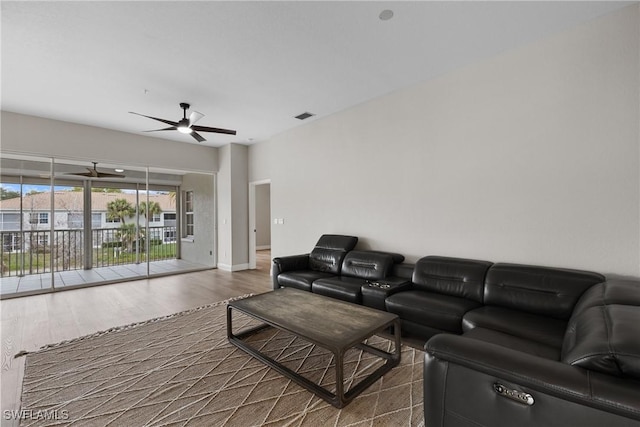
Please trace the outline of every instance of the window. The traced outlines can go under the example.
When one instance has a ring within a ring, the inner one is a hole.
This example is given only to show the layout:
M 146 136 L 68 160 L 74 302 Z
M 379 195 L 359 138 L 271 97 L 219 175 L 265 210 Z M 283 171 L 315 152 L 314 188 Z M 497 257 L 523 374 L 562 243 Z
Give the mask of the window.
M 37 240 L 37 245 L 42 247 L 46 247 L 48 245 L 49 239 L 49 235 L 50 234 L 46 233 L 37 232 L 36 238 Z
M 30 213 L 29 219 L 29 223 L 32 224 L 48 224 L 49 222 L 49 214 L 48 212 L 44 212 L 42 213 Z
M 96 228 L 100 228 L 101 226 L 101 214 L 92 212 L 91 215 L 91 227 L 95 229 Z
M 67 222 L 68 228 L 73 229 L 81 229 L 83 226 L 83 213 L 71 212 L 67 214 Z
M 4 231 L 5 230 L 20 230 L 20 213 L 0 213 L 0 229 Z
M 164 242 L 166 243 L 171 242 L 175 242 L 176 240 L 176 234 L 175 230 L 166 230 L 164 233 Z
M 22 247 L 20 235 L 19 233 L 3 233 L 2 236 L 2 240 L 3 250 L 8 252 L 15 251 L 21 251 Z
M 164 213 L 164 220 L 166 221 L 171 220 L 175 221 L 176 219 L 176 214 L 174 213 Z
M 107 215 L 105 214 L 106 216 L 106 218 L 105 222 L 108 223 L 120 223 L 121 221 L 119 217 L 115 217 L 111 218 Z
M 184 215 L 183 236 L 185 237 L 194 235 L 194 198 L 193 191 L 184 191 Z
M 152 218 L 151 221 L 152 222 L 160 222 L 161 220 L 161 214 L 159 213 L 154 213 Z

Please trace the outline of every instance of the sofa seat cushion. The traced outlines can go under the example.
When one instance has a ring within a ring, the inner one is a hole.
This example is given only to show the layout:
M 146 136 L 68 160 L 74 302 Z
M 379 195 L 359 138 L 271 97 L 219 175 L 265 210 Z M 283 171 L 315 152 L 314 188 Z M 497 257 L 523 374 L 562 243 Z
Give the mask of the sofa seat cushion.
M 360 304 L 362 301 L 361 286 L 367 283 L 365 279 L 346 277 L 333 277 L 329 278 L 325 278 L 315 281 L 312 286 L 312 292 L 321 295 L 327 296 L 349 302 Z
M 461 323 L 463 315 L 470 310 L 479 307 L 480 303 L 468 299 L 447 295 L 430 292 L 412 290 L 397 293 L 387 298 L 385 304 L 387 311 L 398 315 L 401 319 L 405 319 L 415 323 L 423 325 L 443 331 L 457 333 L 462 333 Z
M 278 276 L 278 282 L 281 287 L 287 287 L 294 288 L 310 292 L 312 291 L 312 283 L 316 280 L 324 278 L 334 277 L 334 275 L 330 273 L 310 270 L 300 270 L 298 271 L 294 271 L 282 273 Z
M 555 360 L 560 360 L 560 349 L 512 335 L 511 335 L 491 329 L 487 329 L 479 327 L 464 333 L 464 336 L 470 338 L 498 345 L 548 359 Z
M 484 306 L 465 313 L 462 324 L 463 330 L 467 332 L 479 327 L 494 330 L 525 339 L 534 341 L 561 350 L 567 323 L 566 321 L 560 320 L 545 316 L 542 316 L 501 307 L 489 306 Z

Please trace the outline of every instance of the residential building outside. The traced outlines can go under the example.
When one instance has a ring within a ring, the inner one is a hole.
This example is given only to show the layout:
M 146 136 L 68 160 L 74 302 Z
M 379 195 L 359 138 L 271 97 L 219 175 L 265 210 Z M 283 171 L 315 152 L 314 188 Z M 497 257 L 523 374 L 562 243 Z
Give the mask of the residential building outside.
M 84 191 L 54 191 L 54 210 L 51 210 L 52 196 L 51 192 L 33 193 L 0 201 L 0 223 L 2 267 L 2 276 L 33 274 L 48 271 L 52 268 L 56 271 L 75 269 L 87 269 L 98 266 L 145 262 L 147 257 L 151 260 L 176 258 L 177 218 L 175 196 L 166 192 L 148 194 L 149 213 L 146 217 L 147 194 L 141 192 L 137 198 L 135 192 L 91 192 L 91 225 L 85 228 Z M 119 217 L 109 212 L 109 206 L 118 199 L 131 208 L 129 214 Z M 85 252 L 90 247 L 92 252 L 92 263 L 88 266 Z M 91 245 L 85 243 L 86 230 L 90 230 Z M 144 252 L 148 243 L 149 253 Z

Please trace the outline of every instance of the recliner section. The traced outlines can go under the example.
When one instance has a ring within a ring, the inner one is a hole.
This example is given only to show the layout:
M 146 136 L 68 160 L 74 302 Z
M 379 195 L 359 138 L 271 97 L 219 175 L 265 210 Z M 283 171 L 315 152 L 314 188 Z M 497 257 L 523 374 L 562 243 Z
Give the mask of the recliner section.
M 340 276 L 319 279 L 313 282 L 311 289 L 313 293 L 328 296 L 350 302 L 362 304 L 362 294 L 361 287 L 371 281 L 379 281 L 385 279 L 390 273 L 394 260 L 390 254 L 384 254 L 379 252 L 355 251 L 350 251 L 344 258 Z
M 577 301 L 567 322 L 562 319 L 549 318 L 561 324 L 540 324 L 544 317 L 537 314 L 520 312 L 528 316 L 505 326 L 505 317 L 492 317 L 490 310 L 482 313 L 483 325 L 465 329 L 462 335 L 440 334 L 429 340 L 425 346 L 424 385 L 425 399 L 424 403 L 425 423 L 430 426 L 499 425 L 507 418 L 511 424 L 525 427 L 578 425 L 585 426 L 640 426 L 640 340 L 637 327 L 640 322 L 640 282 L 608 280 L 589 287 Z M 531 405 L 515 402 L 511 397 L 518 394 L 530 395 Z M 577 284 L 592 273 L 576 272 Z M 508 393 L 498 393 L 494 387 L 499 383 Z M 474 315 L 473 311 L 465 314 L 465 325 Z M 559 332 L 564 322 L 563 339 L 559 341 Z M 598 280 L 598 275 L 592 274 L 588 280 Z M 466 395 L 474 395 L 471 403 Z
M 390 296 L 385 301 L 386 310 L 396 314 L 402 319 L 403 331 L 405 335 L 412 335 L 426 340 L 433 334 L 441 332 L 462 333 L 462 318 L 466 312 L 482 306 L 484 280 L 491 262 L 435 256 L 428 256 L 419 260 L 415 266 L 410 289 Z
M 425 342 L 424 387 L 424 409 L 426 426 L 492 426 L 507 423 L 524 426 L 606 425 L 610 427 L 640 425 L 640 281 L 609 280 L 595 272 L 427 255 L 413 264 L 405 263 L 402 254 L 354 250 L 358 238 L 347 236 L 324 235 L 310 254 L 275 258 L 273 265 L 273 287 L 292 287 L 394 313 L 400 317 L 403 338 Z M 528 405 L 513 396 L 530 395 L 535 403 Z
M 273 281 L 274 289 L 281 287 L 290 287 L 311 292 L 311 285 L 316 280 L 339 275 L 343 260 L 347 253 L 356 246 L 358 238 L 353 236 L 333 235 L 326 234 L 319 239 L 311 253 L 284 257 L 273 258 Z

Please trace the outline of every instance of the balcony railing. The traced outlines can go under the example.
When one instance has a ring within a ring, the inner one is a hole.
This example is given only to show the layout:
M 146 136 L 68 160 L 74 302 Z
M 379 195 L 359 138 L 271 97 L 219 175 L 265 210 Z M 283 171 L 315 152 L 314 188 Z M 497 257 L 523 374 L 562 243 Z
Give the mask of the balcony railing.
M 84 238 L 85 232 L 81 229 L 54 230 L 52 237 L 50 231 L 0 231 L 1 240 L 0 257 L 2 261 L 1 277 L 20 276 L 50 272 L 52 267 L 55 272 L 85 269 Z M 146 248 L 147 238 L 144 234 L 145 229 L 141 228 L 137 236 L 120 228 L 111 228 L 95 229 L 91 230 L 92 265 L 88 268 L 131 264 L 176 258 L 176 241 L 177 231 L 175 226 L 162 226 L 160 227 L 149 227 L 149 241 L 148 252 Z

